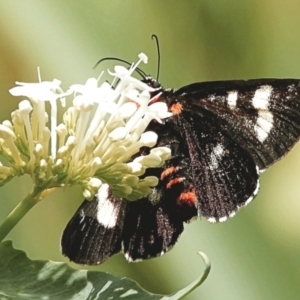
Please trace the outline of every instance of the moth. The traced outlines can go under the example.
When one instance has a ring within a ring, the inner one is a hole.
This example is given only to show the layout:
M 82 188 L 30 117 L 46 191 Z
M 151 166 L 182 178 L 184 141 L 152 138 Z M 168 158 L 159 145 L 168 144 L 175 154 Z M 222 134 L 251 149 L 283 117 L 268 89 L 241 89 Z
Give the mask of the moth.
M 210 223 L 223 222 L 235 215 L 240 208 L 250 203 L 259 191 L 259 174 L 283 157 L 300 138 L 300 81 L 293 79 L 259 79 L 244 81 L 225 81 L 194 83 L 176 90 L 157 87 L 155 93 L 160 95 L 159 101 L 165 102 L 172 115 L 161 124 L 152 122 L 148 129 L 156 132 L 159 137 L 156 146 L 166 146 L 171 149 L 172 157 L 161 168 L 147 169 L 145 176 L 153 175 L 159 178 L 159 183 L 148 196 L 140 200 L 132 202 L 122 199 L 115 199 L 107 186 L 105 184 L 92 201 L 84 201 L 64 230 L 61 243 L 63 252 L 70 260 L 80 264 L 99 264 L 116 253 L 123 252 L 127 261 L 137 261 L 162 255 L 173 247 L 183 230 L 185 224 L 198 217 L 206 218 Z M 141 154 L 147 154 L 150 149 L 141 149 Z

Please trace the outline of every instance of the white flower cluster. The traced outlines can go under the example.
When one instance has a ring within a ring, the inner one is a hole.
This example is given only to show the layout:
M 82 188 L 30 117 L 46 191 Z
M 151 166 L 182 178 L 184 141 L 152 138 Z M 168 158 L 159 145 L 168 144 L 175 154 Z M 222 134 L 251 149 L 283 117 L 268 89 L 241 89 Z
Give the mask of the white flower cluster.
M 147 63 L 147 57 L 143 54 L 139 54 L 140 60 L 128 70 L 121 66 L 115 66 L 115 73 L 108 73 L 114 77 L 112 86 L 105 82 L 98 87 L 98 80 L 94 78 L 88 79 L 85 85 L 73 84 L 66 93 L 60 87 L 60 81 L 55 79 L 51 82 L 27 83 L 18 83 L 16 87 L 10 89 L 10 93 L 15 96 L 24 96 L 30 99 L 21 101 L 17 110 L 12 113 L 12 122 L 7 120 L 0 124 L 0 155 L 5 158 L 5 162 L 0 163 L 0 186 L 12 178 L 27 173 L 31 175 L 36 186 L 40 186 L 45 189 L 80 184 L 85 198 L 91 199 L 103 183 L 108 183 L 115 197 L 136 200 L 150 193 L 152 187 L 158 184 L 158 178 L 151 176 L 140 179 L 147 168 L 153 168 L 161 166 L 170 156 L 170 149 L 166 147 L 159 147 L 151 149 L 150 154 L 131 159 L 143 146 L 154 147 L 157 141 L 157 136 L 155 132 L 145 131 L 151 120 L 155 119 L 159 122 L 164 118 L 171 116 L 165 103 L 159 102 L 151 103 L 150 93 L 153 89 L 141 81 L 132 77 L 132 73 L 141 61 Z M 65 104 L 65 97 L 73 95 L 73 105 L 66 109 L 62 122 L 58 124 L 57 115 L 57 99 L 61 101 L 63 108 Z M 50 123 L 48 116 L 45 102 L 50 102 Z

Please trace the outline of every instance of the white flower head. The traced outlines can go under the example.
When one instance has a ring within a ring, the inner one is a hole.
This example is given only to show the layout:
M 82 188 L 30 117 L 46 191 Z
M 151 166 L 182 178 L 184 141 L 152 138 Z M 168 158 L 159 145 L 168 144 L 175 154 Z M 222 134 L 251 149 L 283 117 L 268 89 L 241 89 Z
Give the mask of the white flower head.
M 32 176 L 35 184 L 49 188 L 78 184 L 82 186 L 83 194 L 86 198 L 92 198 L 103 183 L 108 183 L 115 196 L 133 200 L 146 196 L 158 182 L 158 178 L 151 176 L 140 179 L 147 168 L 161 167 L 171 154 L 169 148 L 165 147 L 153 148 L 147 156 L 137 156 L 141 147 L 154 147 L 157 142 L 157 134 L 150 131 L 144 132 L 153 119 L 159 122 L 171 116 L 165 103 L 160 102 L 157 96 L 152 98 L 150 93 L 156 90 L 140 80 L 132 77 L 133 72 L 141 62 L 147 63 L 147 58 L 146 54 L 139 54 L 139 61 L 128 69 L 121 66 L 116 66 L 113 73 L 107 72 L 114 77 L 113 86 L 106 82 L 99 84 L 99 79 L 89 78 L 84 85 L 80 84 L 73 84 L 65 93 L 60 86 L 61 82 L 55 78 L 52 82 L 45 81 L 38 83 L 23 83 L 17 82 L 17 86 L 9 90 L 13 96 L 25 96 L 31 101 L 22 100 L 17 110 L 12 113 L 12 123 L 5 121 L 0 127 L 0 154 L 8 159 L 9 166 L 0 166 L 0 185 L 15 176 L 27 173 Z M 56 100 L 73 95 L 72 106 L 65 108 L 65 112 L 61 121 L 57 121 L 57 109 Z M 50 110 L 50 119 L 47 117 Z M 45 103 L 50 102 L 50 107 Z

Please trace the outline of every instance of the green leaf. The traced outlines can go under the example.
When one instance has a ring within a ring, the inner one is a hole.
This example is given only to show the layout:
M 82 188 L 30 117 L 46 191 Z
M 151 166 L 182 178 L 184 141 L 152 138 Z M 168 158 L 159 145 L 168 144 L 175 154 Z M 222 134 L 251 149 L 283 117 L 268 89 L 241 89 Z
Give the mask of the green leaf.
M 158 299 L 171 300 L 180 299 L 189 293 L 203 282 L 209 273 L 210 267 L 210 263 L 205 255 L 201 254 L 206 266 L 202 276 L 185 288 L 172 295 L 164 296 L 150 293 L 141 288 L 136 282 L 126 278 L 119 278 L 107 273 L 94 271 L 76 270 L 64 263 L 37 260 L 35 261 L 29 259 L 24 252 L 13 248 L 11 240 L 0 243 L 0 299 L 49 299 L 53 300 L 80 299 L 121 299 L 125 300 L 138 299 L 153 300 Z

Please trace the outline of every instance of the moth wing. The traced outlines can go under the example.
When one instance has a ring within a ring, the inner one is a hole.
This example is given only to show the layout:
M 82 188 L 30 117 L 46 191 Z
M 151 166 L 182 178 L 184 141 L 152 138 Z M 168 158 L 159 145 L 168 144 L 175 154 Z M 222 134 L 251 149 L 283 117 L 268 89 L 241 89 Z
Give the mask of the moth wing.
M 158 135 L 158 141 L 156 147 L 164 146 L 171 148 L 172 157 L 160 168 L 147 169 L 144 176 L 155 176 L 160 179 L 158 185 L 152 189 L 151 193 L 146 197 L 137 201 L 127 203 L 123 234 L 123 250 L 126 258 L 130 261 L 134 261 L 159 256 L 170 250 L 177 241 L 184 228 L 184 222 L 187 222 L 197 216 L 197 211 L 196 204 L 192 202 L 183 202 L 179 201 L 182 195 L 190 195 L 193 184 L 190 174 L 190 161 L 187 154 L 187 149 L 180 136 L 172 127 L 167 124 L 163 125 L 152 123 L 147 130 L 154 130 Z M 171 184 L 173 182 L 177 183 Z
M 183 230 L 183 222 L 176 214 L 175 210 L 167 206 L 164 200 L 158 203 L 154 204 L 146 198 L 140 200 L 128 203 L 123 233 L 123 249 L 125 257 L 129 261 L 136 261 L 162 255 L 166 252 L 171 249 L 176 242 Z
M 192 177 L 194 182 L 197 199 L 197 203 L 198 215 L 206 217 L 211 222 L 221 222 L 235 215 L 239 208 L 249 203 L 258 192 L 259 184 L 258 168 L 248 151 L 244 149 L 216 123 L 214 116 L 206 111 L 201 109 L 192 115 L 183 111 L 178 117 L 177 123 L 186 139 L 190 156 Z
M 104 184 L 92 201 L 85 200 L 75 213 L 64 230 L 61 241 L 62 253 L 75 263 L 92 265 L 101 263 L 111 256 L 121 251 L 122 234 L 123 230 L 124 215 L 127 202 L 126 200 L 115 199 L 112 195 L 108 187 L 108 185 Z
M 185 87 L 175 92 L 174 97 L 182 104 L 183 110 L 193 113 L 198 111 L 200 107 L 211 113 L 215 116 L 214 121 L 229 135 L 246 150 L 250 153 L 260 171 L 263 171 L 286 154 L 299 139 L 300 133 L 300 81 L 293 79 L 258 79 L 260 80 L 206 82 L 193 84 Z

